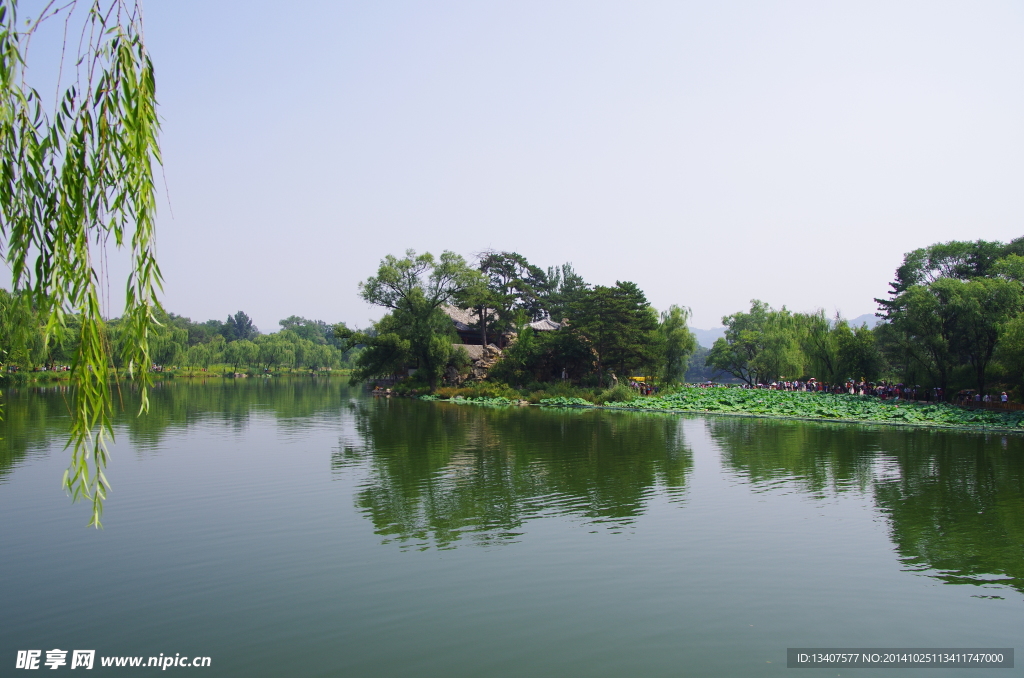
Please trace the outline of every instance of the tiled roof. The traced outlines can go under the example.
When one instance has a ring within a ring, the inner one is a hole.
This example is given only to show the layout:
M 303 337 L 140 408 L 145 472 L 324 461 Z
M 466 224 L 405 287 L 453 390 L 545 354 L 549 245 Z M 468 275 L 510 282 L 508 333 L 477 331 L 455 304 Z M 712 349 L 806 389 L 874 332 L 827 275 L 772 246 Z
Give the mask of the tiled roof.
M 549 318 L 545 318 L 529 324 L 530 327 L 537 331 L 554 331 L 560 329 L 561 324 L 553 321 Z
M 477 313 L 474 309 L 462 309 L 449 305 L 441 308 L 452 320 L 457 331 L 464 332 L 475 331 L 473 326 L 477 324 L 479 319 Z M 554 331 L 560 329 L 561 323 L 555 322 L 549 318 L 545 318 L 528 324 L 536 331 Z M 487 314 L 493 317 L 494 313 L 493 309 L 487 309 Z
M 452 320 L 457 331 L 464 332 L 475 331 L 474 325 L 478 325 L 479 317 L 476 309 L 462 309 L 450 305 L 446 305 L 441 308 Z M 489 322 L 495 318 L 496 314 L 494 309 L 485 309 L 485 313 L 489 318 Z
M 462 309 L 449 305 L 442 307 L 442 309 L 457 325 L 465 325 L 467 330 L 477 319 L 474 312 L 468 309 Z

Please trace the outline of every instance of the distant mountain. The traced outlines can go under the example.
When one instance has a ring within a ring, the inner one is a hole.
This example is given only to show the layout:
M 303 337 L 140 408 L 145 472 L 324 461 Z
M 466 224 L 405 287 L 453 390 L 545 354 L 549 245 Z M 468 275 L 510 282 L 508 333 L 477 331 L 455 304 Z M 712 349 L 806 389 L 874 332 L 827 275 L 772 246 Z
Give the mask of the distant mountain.
M 873 314 L 864 314 L 848 321 L 850 327 L 858 327 L 863 324 L 866 323 L 869 328 L 874 328 L 881 319 Z
M 690 331 L 695 335 L 698 345 L 702 346 L 706 348 L 711 348 L 717 339 L 725 336 L 725 327 L 712 328 L 707 330 L 690 327 Z

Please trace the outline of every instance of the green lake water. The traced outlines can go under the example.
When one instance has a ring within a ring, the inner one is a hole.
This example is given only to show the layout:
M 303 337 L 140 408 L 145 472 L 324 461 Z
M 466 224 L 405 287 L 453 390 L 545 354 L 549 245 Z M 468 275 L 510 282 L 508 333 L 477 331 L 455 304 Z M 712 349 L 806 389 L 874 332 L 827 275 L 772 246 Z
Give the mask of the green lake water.
M 1024 436 L 600 410 L 481 407 L 370 397 L 336 379 L 168 381 L 153 389 L 148 417 L 120 416 L 108 476 L 113 486 L 100 531 L 87 529 L 88 506 L 71 504 L 62 491 L 67 394 L 58 389 L 5 391 L 0 453 L 0 675 L 14 675 L 17 650 L 95 649 L 97 656 L 210 656 L 210 668 L 168 668 L 167 672 L 211 676 L 560 677 L 853 675 L 862 670 L 786 669 L 786 647 L 1023 647 L 1024 619 Z M 1018 669 L 940 669 L 941 677 L 1019 675 Z M 94 674 L 155 674 L 156 668 L 100 668 Z M 907 669 L 871 669 L 870 677 L 907 675 Z M 133 412 L 134 395 L 124 392 L 125 409 Z

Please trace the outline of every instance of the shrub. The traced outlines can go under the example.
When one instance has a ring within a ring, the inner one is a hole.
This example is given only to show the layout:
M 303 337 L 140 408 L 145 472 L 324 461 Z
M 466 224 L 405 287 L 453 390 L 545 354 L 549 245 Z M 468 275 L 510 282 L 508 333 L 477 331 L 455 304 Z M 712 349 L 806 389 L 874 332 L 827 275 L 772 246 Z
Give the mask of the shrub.
M 542 398 L 539 402 L 542 406 L 553 407 L 586 406 L 591 406 L 592 403 L 582 398 L 574 397 L 563 397 L 547 398 Z
M 637 397 L 637 392 L 628 386 L 619 383 L 618 385 L 607 389 L 599 393 L 594 399 L 595 404 L 622 403 L 627 403 L 633 400 Z
M 503 383 L 497 382 L 471 382 L 459 387 L 440 387 L 434 393 L 442 398 L 504 398 L 510 400 L 518 400 L 522 398 L 520 392 Z

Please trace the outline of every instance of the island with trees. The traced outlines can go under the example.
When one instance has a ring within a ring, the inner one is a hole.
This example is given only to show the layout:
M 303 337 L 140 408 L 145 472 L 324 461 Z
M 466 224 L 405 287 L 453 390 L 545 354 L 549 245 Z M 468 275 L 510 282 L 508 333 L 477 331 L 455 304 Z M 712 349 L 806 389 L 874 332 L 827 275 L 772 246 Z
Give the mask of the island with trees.
M 941 243 L 909 252 L 896 273 L 888 298 L 876 299 L 880 321 L 875 327 L 857 326 L 819 310 L 798 313 L 753 299 L 749 308 L 724 317 L 725 335 L 709 347 L 699 347 L 687 326 L 689 310 L 677 304 L 659 313 L 634 282 L 618 281 L 610 286 L 588 284 L 567 264 L 541 269 L 516 252 L 485 252 L 473 265 L 454 253 L 388 256 L 358 290 L 363 299 L 388 309 L 380 321 L 362 332 L 338 325 L 335 335 L 361 349 L 354 355 L 352 381 L 387 385 L 387 392 L 463 402 L 523 402 L 551 405 L 607 405 L 660 410 L 718 412 L 871 422 L 1018 429 L 1024 421 L 1019 404 L 1024 388 L 1024 246 L 1023 237 L 1007 244 L 987 241 Z M 687 384 L 686 376 L 702 370 L 720 383 Z M 728 381 L 736 388 L 708 389 Z

